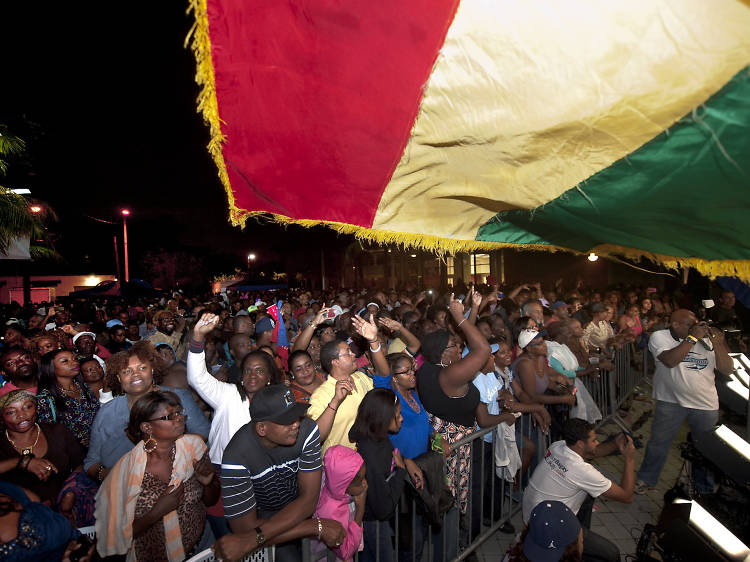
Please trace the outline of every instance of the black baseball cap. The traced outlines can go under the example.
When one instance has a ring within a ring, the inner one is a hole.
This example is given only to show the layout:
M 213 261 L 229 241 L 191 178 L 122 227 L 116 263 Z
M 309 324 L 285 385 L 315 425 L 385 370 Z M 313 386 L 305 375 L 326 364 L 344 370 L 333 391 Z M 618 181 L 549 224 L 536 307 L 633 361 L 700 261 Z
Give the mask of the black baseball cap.
M 288 425 L 305 415 L 309 405 L 297 402 L 291 390 L 283 384 L 277 384 L 264 387 L 255 393 L 250 405 L 251 420 L 255 422 L 268 421 L 281 425 Z

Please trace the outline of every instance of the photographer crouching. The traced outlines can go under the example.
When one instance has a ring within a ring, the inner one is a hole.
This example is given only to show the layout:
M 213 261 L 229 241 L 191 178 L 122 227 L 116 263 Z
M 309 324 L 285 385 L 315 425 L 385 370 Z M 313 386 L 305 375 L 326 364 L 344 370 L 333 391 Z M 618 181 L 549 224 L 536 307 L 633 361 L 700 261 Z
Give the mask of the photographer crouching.
M 704 321 L 699 323 L 694 313 L 685 309 L 678 309 L 672 313 L 669 328 L 654 332 L 649 341 L 649 349 L 655 359 L 656 367 L 653 386 L 653 397 L 656 401 L 651 436 L 647 446 L 644 459 L 637 476 L 635 492 L 641 495 L 656 485 L 668 455 L 670 446 L 686 417 L 693 436 L 713 429 L 717 425 L 719 404 L 715 381 L 715 368 L 727 376 L 733 369 L 733 363 L 728 354 L 728 348 L 722 331 L 708 326 Z M 693 475 L 696 490 L 703 494 L 714 492 L 713 476 L 701 470 L 694 470 Z

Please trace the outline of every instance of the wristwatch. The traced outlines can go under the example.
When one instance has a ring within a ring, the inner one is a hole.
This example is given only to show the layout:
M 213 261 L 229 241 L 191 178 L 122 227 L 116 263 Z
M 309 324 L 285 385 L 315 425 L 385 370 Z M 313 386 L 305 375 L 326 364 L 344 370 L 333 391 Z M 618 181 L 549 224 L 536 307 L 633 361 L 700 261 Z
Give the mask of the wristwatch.
M 256 533 L 256 548 L 258 548 L 262 547 L 265 541 L 265 537 L 260 527 L 256 527 L 255 529 Z
M 697 343 L 699 339 L 692 335 L 688 335 L 685 339 L 693 344 Z

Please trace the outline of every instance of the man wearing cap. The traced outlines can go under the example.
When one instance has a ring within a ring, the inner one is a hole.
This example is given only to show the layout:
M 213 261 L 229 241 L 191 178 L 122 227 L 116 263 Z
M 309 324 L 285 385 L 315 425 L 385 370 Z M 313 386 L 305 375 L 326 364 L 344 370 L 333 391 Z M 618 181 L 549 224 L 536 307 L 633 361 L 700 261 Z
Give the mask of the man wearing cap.
M 214 546 L 216 559 L 239 559 L 247 553 L 264 545 L 287 543 L 276 548 L 276 561 L 283 562 L 301 560 L 299 537 L 316 537 L 330 546 L 340 544 L 344 537 L 342 526 L 338 522 L 324 519 L 311 519 L 317 504 L 321 484 L 322 466 L 319 432 L 316 423 L 305 415 L 309 405 L 296 402 L 293 394 L 285 385 L 272 385 L 263 388 L 256 393 L 250 405 L 251 421 L 238 430 L 225 448 L 221 465 L 222 497 L 225 513 L 233 533 L 222 537 Z
M 146 339 L 155 346 L 161 343 L 165 343 L 170 345 L 175 350 L 177 359 L 185 362 L 187 350 L 183 337 L 186 325 L 184 317 L 178 315 L 170 310 L 161 310 L 154 315 L 153 321 L 157 331 Z
M 0 389 L 0 397 L 14 390 L 26 390 L 34 394 L 37 394 L 38 374 L 38 366 L 36 361 L 31 353 L 21 348 L 12 348 L 0 354 L 0 371 L 7 382 Z
M 569 312 L 568 307 L 566 303 L 562 301 L 556 301 L 549 307 L 552 313 L 551 317 L 547 321 L 548 325 L 555 322 L 568 320 L 569 316 Z
M 564 503 L 557 501 L 546 501 L 537 505 L 531 513 L 524 541 L 512 545 L 508 553 L 507 562 L 514 562 L 518 560 L 527 560 L 535 562 L 559 562 L 565 555 L 567 560 L 580 560 L 583 552 L 584 543 L 582 529 L 580 523 L 573 512 Z
M 562 502 L 576 514 L 584 527 L 584 559 L 620 561 L 619 550 L 616 545 L 589 530 L 591 513 L 594 498 L 601 496 L 611 500 L 629 503 L 633 501 L 635 448 L 631 438 L 622 434 L 614 441 L 600 446 L 592 425 L 581 419 L 573 418 L 565 423 L 562 433 L 564 439 L 551 444 L 546 453 L 543 461 L 537 466 L 523 495 L 523 519 L 528 523 L 532 512 L 539 503 L 554 500 Z M 618 448 L 625 460 L 621 485 L 611 481 L 585 460 L 611 453 Z
M 104 369 L 104 359 L 112 355 L 107 349 L 99 346 L 96 342 L 96 334 L 89 331 L 76 332 L 72 337 L 72 341 L 74 350 L 78 355 L 79 359 L 86 359 L 93 358 L 97 360 Z

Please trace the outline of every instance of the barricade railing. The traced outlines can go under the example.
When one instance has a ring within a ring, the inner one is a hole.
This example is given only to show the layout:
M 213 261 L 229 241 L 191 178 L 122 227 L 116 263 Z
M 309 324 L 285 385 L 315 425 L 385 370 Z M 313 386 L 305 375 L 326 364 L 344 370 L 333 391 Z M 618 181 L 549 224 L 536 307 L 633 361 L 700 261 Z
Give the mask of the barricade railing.
M 492 426 L 475 432 L 453 443 L 451 449 L 464 457 L 457 462 L 453 473 L 446 472 L 446 478 L 460 483 L 452 508 L 443 515 L 440 528 L 429 526 L 420 513 L 418 502 L 414 494 L 405 493 L 399 512 L 390 521 L 377 524 L 374 557 L 366 557 L 380 562 L 416 562 L 420 560 L 432 562 L 446 562 L 463 560 L 488 538 L 512 519 L 522 509 L 521 500 L 526 481 L 520 465 L 514 483 L 499 477 L 495 449 L 498 436 L 497 426 Z M 536 463 L 540 462 L 549 445 L 549 434 L 534 426 L 531 415 L 521 415 L 512 426 L 520 462 L 530 454 L 529 443 L 535 454 L 528 464 L 526 476 L 530 475 Z M 332 562 L 337 558 L 333 552 L 305 538 L 302 542 L 302 562 L 316 562 L 323 559 Z M 385 542 L 393 547 L 384 552 L 381 547 L 381 533 L 393 534 Z M 354 558 L 361 562 L 364 557 L 359 552 Z M 465 488 L 465 502 L 461 501 L 463 485 Z M 404 536 L 410 537 L 404 548 Z M 491 442 L 484 441 L 487 435 L 491 436 Z
M 494 453 L 498 435 L 497 426 L 481 429 L 453 443 L 451 448 L 470 462 L 458 462 L 453 472 L 445 476 L 460 483 L 452 509 L 443 515 L 441 528 L 437 529 L 427 524 L 419 513 L 417 500 L 413 494 L 406 494 L 399 514 L 389 522 L 382 522 L 377 525 L 374 557 L 366 557 L 379 562 L 446 562 L 463 560 L 479 547 L 483 542 L 507 523 L 522 509 L 521 498 L 529 477 L 538 463 L 542 462 L 551 437 L 534 424 L 530 414 L 519 416 L 514 424 L 515 440 L 522 466 L 512 483 L 497 475 L 497 460 Z M 603 422 L 616 416 L 619 409 L 640 381 L 643 373 L 648 373 L 648 350 L 643 350 L 643 369 L 641 373 L 631 365 L 632 351 L 629 345 L 615 350 L 613 361 L 616 367 L 611 371 L 602 371 L 600 377 L 582 377 L 583 381 L 603 415 Z M 323 559 L 334 562 L 337 556 L 325 547 L 313 551 L 311 540 L 303 539 L 303 562 L 316 562 Z M 381 533 L 388 533 L 389 539 L 385 543 L 391 546 L 386 553 L 381 547 Z M 398 548 L 407 532 L 411 543 L 405 548 Z M 465 502 L 461 501 L 460 489 L 465 486 Z M 363 558 L 359 553 L 354 558 L 360 562 Z M 491 434 L 491 444 L 483 439 Z M 462 473 L 467 463 L 472 467 Z
M 634 347 L 629 344 L 615 349 L 612 359 L 615 367 L 612 371 L 601 371 L 599 377 L 581 377 L 584 383 L 601 412 L 603 417 L 600 423 L 603 423 L 614 417 L 620 418 L 618 411 L 630 396 L 643 378 L 649 371 L 649 349 L 642 349 L 642 355 L 641 370 L 634 367 Z

